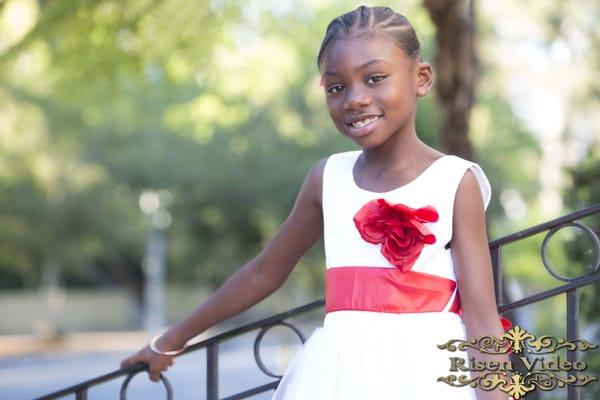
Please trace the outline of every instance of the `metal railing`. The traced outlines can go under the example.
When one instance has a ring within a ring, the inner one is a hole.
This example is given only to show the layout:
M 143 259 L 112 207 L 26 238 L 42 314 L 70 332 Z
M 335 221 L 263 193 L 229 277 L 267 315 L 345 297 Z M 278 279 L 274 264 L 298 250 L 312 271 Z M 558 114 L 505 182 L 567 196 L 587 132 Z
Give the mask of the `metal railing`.
M 567 341 L 578 338 L 579 310 L 578 288 L 600 282 L 600 276 L 597 272 L 600 265 L 600 241 L 597 233 L 588 227 L 576 221 L 585 217 L 600 213 L 600 203 L 581 210 L 489 242 L 494 273 L 494 281 L 499 312 L 504 313 L 565 293 L 567 303 Z M 267 375 L 276 379 L 270 383 L 255 387 L 220 400 L 244 399 L 276 388 L 281 376 L 268 369 L 262 360 L 260 353 L 260 345 L 263 337 L 268 330 L 276 326 L 282 326 L 292 329 L 304 344 L 306 338 L 297 326 L 285 320 L 324 307 L 325 300 L 321 299 L 310 303 L 228 331 L 192 345 L 187 348 L 181 355 L 203 349 L 207 350 L 207 386 L 206 399 L 211 400 L 219 400 L 219 344 L 251 331 L 258 330 L 254 343 L 254 357 L 258 367 Z M 542 264 L 553 277 L 569 283 L 527 297 L 504 305 L 504 279 L 502 271 L 501 254 L 502 247 L 521 240 L 546 231 L 541 250 Z M 548 262 L 547 249 L 550 238 L 559 230 L 568 226 L 580 229 L 591 238 L 594 257 L 585 275 L 574 278 L 567 278 L 556 273 Z M 89 388 L 121 377 L 125 377 L 120 389 L 120 399 L 125 400 L 128 385 L 132 378 L 139 373 L 147 370 L 147 364 L 136 364 L 77 384 L 35 399 L 44 400 L 56 399 L 75 394 L 75 400 L 86 400 Z M 577 386 L 568 386 L 568 400 L 580 400 L 580 388 Z M 163 373 L 160 378 L 165 386 L 167 399 L 173 399 L 173 389 Z M 567 361 L 572 362 L 578 361 L 578 354 L 575 350 L 567 352 Z

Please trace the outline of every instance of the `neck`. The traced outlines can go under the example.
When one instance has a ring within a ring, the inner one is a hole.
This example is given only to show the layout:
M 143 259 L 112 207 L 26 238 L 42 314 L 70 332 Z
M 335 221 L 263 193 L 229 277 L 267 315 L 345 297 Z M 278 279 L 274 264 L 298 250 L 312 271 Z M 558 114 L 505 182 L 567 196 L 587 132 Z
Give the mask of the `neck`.
M 411 126 L 407 126 L 405 130 L 397 132 L 386 141 L 380 145 L 369 148 L 363 149 L 363 158 L 365 162 L 375 167 L 380 166 L 393 166 L 400 169 L 414 165 L 416 159 L 421 159 L 428 154 L 428 146 L 419 139 L 413 123 Z

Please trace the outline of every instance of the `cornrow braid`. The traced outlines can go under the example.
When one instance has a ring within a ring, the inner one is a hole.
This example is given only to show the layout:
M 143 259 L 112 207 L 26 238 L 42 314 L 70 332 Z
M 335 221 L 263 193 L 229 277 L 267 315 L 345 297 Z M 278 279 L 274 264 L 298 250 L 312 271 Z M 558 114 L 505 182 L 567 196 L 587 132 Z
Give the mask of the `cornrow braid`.
M 343 38 L 373 37 L 380 35 L 391 38 L 396 45 L 405 51 L 405 53 L 414 59 L 420 59 L 420 43 L 412 26 L 405 16 L 397 13 L 388 7 L 370 7 L 362 5 L 354 10 L 337 17 L 331 21 L 327 27 L 326 32 L 317 57 L 317 66 L 319 67 L 326 47 L 334 41 Z

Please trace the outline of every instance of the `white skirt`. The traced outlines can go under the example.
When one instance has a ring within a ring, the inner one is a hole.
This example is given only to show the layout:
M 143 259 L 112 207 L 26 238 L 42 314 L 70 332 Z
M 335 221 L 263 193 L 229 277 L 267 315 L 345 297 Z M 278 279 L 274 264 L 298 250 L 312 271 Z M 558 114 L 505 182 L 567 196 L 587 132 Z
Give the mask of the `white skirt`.
M 453 374 L 470 376 L 469 372 L 450 372 L 450 357 L 461 357 L 468 361 L 467 351 L 450 352 L 436 347 L 452 339 L 465 339 L 466 333 L 462 318 L 453 312 L 397 313 L 346 310 L 326 313 L 322 327 L 316 328 L 304 344 L 293 356 L 271 400 L 360 400 L 375 399 L 379 400 L 420 399 L 475 400 L 474 389 L 469 386 L 454 387 L 436 379 Z

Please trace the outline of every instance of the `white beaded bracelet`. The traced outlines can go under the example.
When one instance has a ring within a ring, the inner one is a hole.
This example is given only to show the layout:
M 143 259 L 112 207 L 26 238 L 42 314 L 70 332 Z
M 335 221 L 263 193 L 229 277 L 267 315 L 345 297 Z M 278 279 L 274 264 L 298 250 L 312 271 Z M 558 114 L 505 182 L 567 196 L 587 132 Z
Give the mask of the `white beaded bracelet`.
M 181 348 L 176 350 L 168 351 L 162 351 L 156 348 L 156 342 L 161 335 L 157 335 L 152 339 L 149 346 L 152 351 L 160 355 L 173 356 L 180 354 L 187 348 L 187 345 L 185 345 Z

